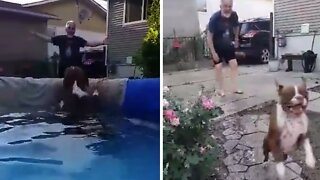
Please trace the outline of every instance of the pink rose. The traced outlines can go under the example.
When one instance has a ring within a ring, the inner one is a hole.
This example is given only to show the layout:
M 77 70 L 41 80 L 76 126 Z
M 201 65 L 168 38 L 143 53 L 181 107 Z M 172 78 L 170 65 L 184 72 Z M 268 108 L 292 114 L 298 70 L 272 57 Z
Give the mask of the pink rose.
M 173 126 L 177 126 L 181 124 L 180 123 L 179 118 L 174 118 L 170 120 L 170 124 Z
M 206 152 L 206 147 L 200 147 L 200 153 L 203 154 Z
M 169 110 L 165 110 L 164 113 L 165 119 L 169 120 L 170 121 L 175 118 L 176 118 L 176 114 L 175 111 L 174 111 L 170 109 Z
M 213 109 L 214 107 L 214 105 L 213 100 L 206 97 L 202 97 L 201 99 L 202 101 L 202 105 L 204 109 L 209 110 Z
M 170 104 L 169 103 L 166 99 L 163 99 L 163 107 L 167 108 Z

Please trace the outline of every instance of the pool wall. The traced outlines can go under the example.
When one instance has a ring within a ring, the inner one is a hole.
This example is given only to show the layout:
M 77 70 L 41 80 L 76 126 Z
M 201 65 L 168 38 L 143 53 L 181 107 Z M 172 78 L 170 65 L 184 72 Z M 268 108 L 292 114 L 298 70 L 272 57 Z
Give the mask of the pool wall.
M 100 103 L 108 110 L 114 110 L 118 109 L 126 116 L 130 118 L 148 119 L 156 121 L 159 120 L 160 106 L 160 79 L 140 79 L 136 80 L 120 79 L 109 79 L 111 80 L 103 79 L 90 79 L 90 89 L 98 89 L 100 96 Z M 6 77 L 0 77 L 0 113 L 34 110 L 42 110 L 53 109 L 58 105 L 62 90 L 62 79 L 54 79 L 52 78 L 44 79 L 22 78 Z

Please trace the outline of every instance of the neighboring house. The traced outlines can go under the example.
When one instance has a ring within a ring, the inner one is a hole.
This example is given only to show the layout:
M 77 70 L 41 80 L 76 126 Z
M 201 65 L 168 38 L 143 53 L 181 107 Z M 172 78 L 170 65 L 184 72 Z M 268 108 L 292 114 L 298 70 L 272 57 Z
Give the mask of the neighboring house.
M 282 48 L 278 48 L 278 52 L 279 58 L 286 53 L 300 54 L 302 51 L 306 51 L 311 49 L 312 42 L 313 36 L 313 31 L 318 31 L 315 39 L 313 51 L 318 54 L 317 62 L 315 71 L 320 71 L 319 54 L 320 56 L 320 43 L 319 38 L 320 22 L 318 17 L 320 17 L 320 10 L 319 3 L 320 5 L 320 0 L 306 1 L 296 1 L 278 0 L 274 0 L 274 5 L 275 9 L 274 16 L 274 29 L 286 33 L 287 41 L 287 46 Z M 293 61 L 293 68 L 296 69 L 302 70 L 301 61 Z M 304 24 L 310 28 L 305 32 L 301 32 L 301 26 Z
M 148 15 L 147 9 L 152 4 L 152 0 L 108 0 L 109 4 L 108 33 L 109 40 L 108 51 L 108 56 L 109 62 L 113 64 L 117 64 L 117 68 L 116 71 L 117 77 L 125 77 L 134 76 L 135 68 L 132 64 L 132 59 L 136 54 L 141 47 L 144 38 L 147 32 L 148 28 L 146 19 Z
M 32 29 L 42 33 L 45 33 L 47 29 L 47 20 L 55 20 L 59 19 L 56 16 L 37 12 L 34 12 L 24 8 L 19 4 L 11 3 L 0 1 L 0 44 L 0 75 L 14 75 L 14 71 L 18 71 L 18 67 L 22 64 L 19 62 L 25 62 L 46 61 L 48 56 L 46 43 L 32 36 L 29 31 Z
M 197 35 L 200 33 L 199 28 L 199 22 L 197 12 L 196 0 L 163 0 L 163 36 L 164 38 L 173 37 L 175 32 L 176 37 L 192 37 Z
M 65 34 L 65 23 L 69 20 L 74 20 L 77 26 L 77 30 L 76 35 L 80 36 L 89 41 L 102 41 L 106 37 L 107 29 L 107 25 L 106 21 L 107 11 L 105 7 L 98 3 L 94 0 L 43 0 L 32 3 L 24 4 L 23 3 L 23 7 L 36 11 L 46 13 L 53 14 L 57 16 L 61 19 L 60 21 L 52 20 L 48 21 L 48 30 L 47 34 L 51 36 Z M 48 50 L 49 56 L 52 56 L 54 52 L 58 52 L 58 47 L 48 44 Z M 86 50 L 91 49 L 89 48 L 85 48 Z M 101 51 L 103 49 L 100 47 Z
M 261 17 L 269 17 L 271 11 L 272 13 L 273 11 L 273 4 L 272 0 L 234 0 L 234 4 L 233 8 L 238 14 L 240 22 L 242 20 Z M 205 30 L 210 18 L 216 11 L 220 10 L 220 1 L 205 0 L 201 0 L 201 4 L 198 8 L 198 13 L 200 25 L 200 30 L 203 31 Z M 203 1 L 207 1 L 204 4 Z

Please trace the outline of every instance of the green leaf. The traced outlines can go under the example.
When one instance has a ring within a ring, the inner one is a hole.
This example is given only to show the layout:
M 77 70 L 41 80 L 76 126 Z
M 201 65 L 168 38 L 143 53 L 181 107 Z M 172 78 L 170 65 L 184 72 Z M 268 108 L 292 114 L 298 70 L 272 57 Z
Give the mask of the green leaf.
M 189 155 L 191 156 L 187 156 L 187 162 L 194 165 L 198 164 L 202 159 L 202 157 L 195 155 Z

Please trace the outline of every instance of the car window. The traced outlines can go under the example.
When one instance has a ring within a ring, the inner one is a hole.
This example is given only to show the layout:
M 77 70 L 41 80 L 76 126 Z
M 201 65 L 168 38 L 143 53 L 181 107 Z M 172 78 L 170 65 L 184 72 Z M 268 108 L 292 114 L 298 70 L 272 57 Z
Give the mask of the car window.
M 240 34 L 244 34 L 250 31 L 257 30 L 269 30 L 269 21 L 262 21 L 258 22 L 249 22 L 241 23 L 240 32 Z

